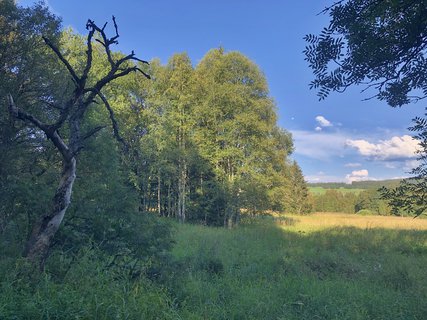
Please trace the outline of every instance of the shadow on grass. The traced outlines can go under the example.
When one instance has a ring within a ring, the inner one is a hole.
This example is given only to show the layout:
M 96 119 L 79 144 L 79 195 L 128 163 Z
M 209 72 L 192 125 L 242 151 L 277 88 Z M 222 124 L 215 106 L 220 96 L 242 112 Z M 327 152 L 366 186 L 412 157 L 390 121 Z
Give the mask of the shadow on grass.
M 178 242 L 174 252 L 178 260 L 182 262 L 178 285 L 172 291 L 184 312 L 208 319 L 396 319 L 421 319 L 427 312 L 427 274 L 424 269 L 427 264 L 427 231 L 418 231 L 379 229 L 360 229 L 353 227 L 342 227 L 307 233 L 290 231 L 292 225 L 298 222 L 293 219 L 276 220 L 269 216 L 247 221 L 239 228 L 232 230 L 201 228 L 188 228 L 178 231 Z

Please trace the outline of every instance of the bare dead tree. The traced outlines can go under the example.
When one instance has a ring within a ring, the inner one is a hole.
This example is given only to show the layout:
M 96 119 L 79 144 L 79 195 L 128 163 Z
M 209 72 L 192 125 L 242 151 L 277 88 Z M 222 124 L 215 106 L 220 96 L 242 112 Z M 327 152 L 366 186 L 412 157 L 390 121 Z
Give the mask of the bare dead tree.
M 93 20 L 88 20 L 86 27 L 88 31 L 85 67 L 80 75 L 58 48 L 48 38 L 43 37 L 44 42 L 56 55 L 65 67 L 70 75 L 74 85 L 74 89 L 69 99 L 59 108 L 59 114 L 53 123 L 45 123 L 32 114 L 17 106 L 11 93 L 8 97 L 8 106 L 11 117 L 18 119 L 42 131 L 53 144 L 61 156 L 62 168 L 60 180 L 52 201 L 51 208 L 42 215 L 33 225 L 31 234 L 27 242 L 24 254 L 31 262 L 43 269 L 53 238 L 60 226 L 71 200 L 71 196 L 76 175 L 76 157 L 82 149 L 85 141 L 101 130 L 105 126 L 97 126 L 83 133 L 81 127 L 89 106 L 99 97 L 108 111 L 113 128 L 114 137 L 126 147 L 126 143 L 119 134 L 118 125 L 112 109 L 102 91 L 105 86 L 117 78 L 123 77 L 132 72 L 139 72 L 149 79 L 151 77 L 139 68 L 137 62 L 148 63 L 136 57 L 134 52 L 114 60 L 110 46 L 118 43 L 119 33 L 114 15 L 112 19 L 116 35 L 108 39 L 105 32 L 106 22 L 101 29 Z M 93 55 L 93 41 L 99 42 L 102 46 L 107 57 L 109 65 L 108 73 L 91 86 L 88 86 L 87 81 L 89 73 L 92 67 Z M 68 139 L 62 138 L 58 132 L 65 127 L 68 129 Z

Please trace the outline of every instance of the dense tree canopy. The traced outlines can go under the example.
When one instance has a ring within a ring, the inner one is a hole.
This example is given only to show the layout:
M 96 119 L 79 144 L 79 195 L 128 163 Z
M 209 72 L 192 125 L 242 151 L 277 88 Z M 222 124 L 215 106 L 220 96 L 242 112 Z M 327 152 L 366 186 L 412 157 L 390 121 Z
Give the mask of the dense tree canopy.
M 151 61 L 149 73 L 153 76 L 153 81 L 136 81 L 128 86 L 134 100 L 132 111 L 118 115 L 127 140 L 133 139 L 129 162 L 132 167 L 132 181 L 141 194 L 141 211 L 157 211 L 160 215 L 177 217 L 180 221 L 193 221 L 217 225 L 235 225 L 238 221 L 241 209 L 253 212 L 268 209 L 283 209 L 286 205 L 289 162 L 288 157 L 293 148 L 291 135 L 285 130 L 277 127 L 274 101 L 269 96 L 267 82 L 258 67 L 239 52 L 226 52 L 221 48 L 210 50 L 195 68 L 186 54 L 174 54 L 164 66 L 157 61 Z M 142 122 L 146 131 L 135 140 L 135 132 L 139 131 Z

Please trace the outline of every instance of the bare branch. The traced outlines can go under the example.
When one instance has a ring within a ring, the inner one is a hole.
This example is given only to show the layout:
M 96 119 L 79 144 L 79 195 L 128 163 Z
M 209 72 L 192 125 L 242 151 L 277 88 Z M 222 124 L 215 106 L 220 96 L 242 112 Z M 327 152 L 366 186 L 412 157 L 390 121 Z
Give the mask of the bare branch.
M 47 38 L 43 36 L 44 37 L 42 37 L 46 44 L 51 48 L 61 61 L 64 64 L 71 75 L 73 80 L 78 87 L 80 84 L 80 79 L 77 75 L 75 71 L 68 61 L 61 53 L 57 47 Z
M 89 131 L 83 135 L 81 139 L 84 141 L 85 140 L 86 140 L 98 132 L 106 127 L 107 126 L 98 126 L 94 128 Z
M 149 63 L 147 61 L 140 59 L 136 57 L 134 51 L 132 51 L 131 54 L 129 54 L 120 59 L 116 62 L 116 66 L 119 67 L 123 62 L 131 60 L 138 61 L 140 62 L 148 65 Z
M 18 108 L 15 103 L 11 94 L 8 94 L 8 107 L 10 115 L 11 115 L 17 119 L 28 122 L 45 132 L 48 130 L 48 125 L 43 123 L 35 117 L 34 116 L 23 111 Z
M 151 79 L 151 76 L 145 73 L 144 71 L 137 67 L 135 67 L 135 71 L 138 71 L 144 75 L 147 79 Z
M 29 122 L 44 132 L 48 139 L 50 139 L 55 146 L 65 159 L 71 159 L 72 155 L 68 147 L 59 135 L 57 131 L 54 127 L 48 125 L 42 122 L 32 115 L 25 112 L 19 109 L 16 105 L 11 94 L 8 94 L 9 110 L 10 114 L 16 118 L 21 120 L 25 122 Z
M 82 87 L 84 87 L 90 70 L 92 65 L 92 38 L 94 34 L 95 30 L 91 29 L 93 30 L 90 30 L 87 38 L 87 50 L 86 52 L 87 56 L 86 65 L 81 78 L 81 83 Z
M 101 45 L 105 47 L 106 46 L 105 43 L 98 39 L 95 39 L 95 41 L 96 41 L 101 44 Z
M 52 128 L 57 129 L 59 129 L 64 123 L 67 119 L 69 114 L 77 99 L 76 95 L 78 94 L 76 92 L 75 95 L 69 100 L 68 101 L 65 106 L 62 110 L 58 119 L 52 126 Z
M 126 151 L 129 149 L 129 145 L 127 143 L 121 136 L 119 132 L 118 124 L 115 118 L 114 112 L 105 96 L 100 92 L 96 92 L 103 102 L 109 113 L 110 119 L 112 124 L 114 137 L 115 137 L 117 141 L 121 143 Z
M 326 7 L 320 12 L 316 15 L 320 15 L 325 13 L 329 11 L 333 8 L 339 5 L 345 1 L 346 0 L 339 0 L 341 1 L 337 1 L 331 5 Z
M 119 37 L 118 28 L 115 17 L 113 14 L 112 18 L 114 25 L 115 30 L 116 32 L 116 36 L 110 39 L 110 41 L 114 41 Z
M 118 37 L 117 27 L 115 22 L 115 18 L 113 16 L 113 21 L 115 25 L 116 31 L 116 36 L 115 36 L 110 39 L 108 39 L 105 33 L 104 29 L 106 25 L 105 23 L 103 27 L 104 28 L 99 28 L 95 23 L 95 22 L 89 19 L 86 25 L 87 29 L 92 31 L 93 32 L 97 31 L 101 36 L 103 40 L 95 39 L 98 42 L 102 44 L 104 48 L 107 55 L 107 59 L 113 69 L 115 64 L 112 58 L 110 49 L 110 45 L 117 42 L 116 40 Z
M 146 78 L 150 79 L 150 76 L 140 69 L 138 67 L 134 66 L 134 67 L 127 68 L 122 70 L 114 69 L 111 70 L 106 76 L 101 79 L 91 88 L 85 89 L 86 92 L 92 92 L 92 94 L 87 97 L 85 101 L 86 101 L 85 104 L 88 105 L 101 90 L 105 85 L 116 79 L 124 76 L 132 72 L 140 71 Z M 119 72 L 116 71 L 121 71 Z

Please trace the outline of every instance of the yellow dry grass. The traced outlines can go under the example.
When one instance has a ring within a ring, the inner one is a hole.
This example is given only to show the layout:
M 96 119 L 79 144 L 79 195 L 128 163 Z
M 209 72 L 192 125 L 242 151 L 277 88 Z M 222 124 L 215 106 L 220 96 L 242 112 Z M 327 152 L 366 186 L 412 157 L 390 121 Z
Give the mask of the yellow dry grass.
M 382 228 L 383 229 L 412 230 L 427 230 L 427 219 L 414 218 L 410 217 L 382 216 L 362 216 L 354 214 L 334 213 L 315 213 L 307 216 L 295 215 L 285 215 L 290 221 L 283 221 L 282 224 L 287 225 L 286 230 L 310 232 L 331 228 L 340 227 L 354 227 L 364 229 Z

